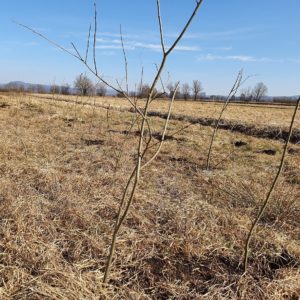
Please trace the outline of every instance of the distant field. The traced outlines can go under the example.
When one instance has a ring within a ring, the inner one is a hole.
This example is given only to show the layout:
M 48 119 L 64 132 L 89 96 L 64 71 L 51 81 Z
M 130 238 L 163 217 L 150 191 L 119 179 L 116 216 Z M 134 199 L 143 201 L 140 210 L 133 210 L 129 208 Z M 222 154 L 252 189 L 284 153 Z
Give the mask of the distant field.
M 258 126 L 276 126 L 286 128 L 289 126 L 291 117 L 293 112 L 293 106 L 278 105 L 240 104 L 233 103 L 228 106 L 223 118 L 227 120 L 245 123 L 248 124 L 254 124 Z M 220 112 L 224 103 L 208 102 L 180 101 L 176 100 L 173 109 L 173 114 L 178 114 L 201 118 L 218 118 Z M 92 104 L 96 101 L 96 102 L 107 106 L 111 105 L 113 107 L 123 107 L 130 108 L 131 106 L 127 100 L 113 97 L 95 97 L 97 98 L 89 97 L 82 97 L 80 101 L 86 101 Z M 154 103 L 151 110 L 166 112 L 168 108 L 168 100 L 157 100 L 155 104 Z M 69 99 L 76 101 L 77 96 L 55 96 L 56 98 Z M 296 122 L 296 127 L 300 128 L 300 118 Z M 51 97 L 51 95 L 39 95 L 39 97 Z M 142 107 L 143 101 L 141 99 L 139 102 Z
M 278 186 L 252 240 L 248 274 L 242 275 L 242 256 L 245 237 L 277 171 L 283 148 L 281 141 L 256 137 L 228 130 L 219 131 L 213 150 L 211 170 L 207 171 L 205 165 L 212 127 L 193 124 L 185 120 L 170 120 L 168 136 L 157 159 L 142 172 L 141 182 L 128 217 L 120 234 L 111 276 L 113 285 L 101 285 L 110 239 L 121 195 L 136 158 L 137 125 L 128 133 L 134 114 L 127 111 L 94 107 L 94 101 L 103 106 L 121 109 L 130 107 L 126 100 L 110 98 L 83 98 L 71 96 L 31 95 L 0 95 L 0 102 L 0 251 L 0 299 L 211 299 L 298 299 L 300 295 L 300 222 L 300 144 L 290 145 L 285 166 Z M 288 127 L 292 112 L 292 107 L 245 106 L 232 104 L 223 118 L 260 127 L 271 126 Z M 200 103 L 177 101 L 172 113 L 202 118 L 216 118 L 222 105 L 218 103 Z M 150 117 L 154 138 L 152 142 L 154 152 L 164 125 L 164 118 Z M 150 110 L 166 111 L 167 101 L 157 101 Z M 296 123 L 300 127 L 300 113 Z

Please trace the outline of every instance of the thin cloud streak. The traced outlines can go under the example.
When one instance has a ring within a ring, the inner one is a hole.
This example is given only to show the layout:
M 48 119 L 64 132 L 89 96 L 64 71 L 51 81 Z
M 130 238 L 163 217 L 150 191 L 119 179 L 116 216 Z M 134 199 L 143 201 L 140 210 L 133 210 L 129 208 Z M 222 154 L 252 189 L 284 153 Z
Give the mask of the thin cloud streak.
M 267 57 L 257 57 L 245 55 L 229 55 L 223 56 L 219 55 L 207 54 L 202 56 L 197 57 L 198 62 L 199 61 L 219 61 L 223 60 L 232 61 L 252 62 L 256 62 L 277 63 L 283 63 L 287 62 L 296 63 L 300 63 L 300 59 L 293 59 L 289 58 L 281 59 L 275 59 Z
M 185 35 L 183 39 L 201 39 L 220 38 L 224 38 L 236 36 L 243 34 L 252 32 L 256 31 L 256 28 L 252 27 L 248 27 L 246 28 L 234 29 L 230 30 L 213 32 L 208 32 L 190 33 Z M 178 34 L 176 33 L 168 33 L 167 32 L 166 37 L 173 38 L 178 36 Z
M 127 50 L 135 50 L 139 48 L 147 49 L 153 51 L 157 51 L 155 52 L 161 51 L 161 44 L 149 43 L 144 43 L 132 40 L 130 41 L 131 40 L 124 42 L 124 48 Z M 97 42 L 101 44 L 96 46 L 97 49 L 122 49 L 122 46 L 120 40 L 112 39 L 107 39 L 99 38 L 98 37 Z M 182 45 L 183 46 L 177 46 L 174 50 L 181 51 L 198 51 L 202 50 L 199 47 Z M 168 48 L 168 46 L 165 47 Z

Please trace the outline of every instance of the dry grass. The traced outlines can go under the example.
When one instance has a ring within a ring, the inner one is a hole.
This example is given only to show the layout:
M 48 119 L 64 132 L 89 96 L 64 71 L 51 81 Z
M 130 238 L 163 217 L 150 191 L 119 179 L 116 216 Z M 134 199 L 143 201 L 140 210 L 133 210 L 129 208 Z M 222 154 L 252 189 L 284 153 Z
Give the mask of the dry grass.
M 1 172 L 0 199 L 1 226 L 0 233 L 0 299 L 292 299 L 298 299 L 300 295 L 300 249 L 299 245 L 300 195 L 300 146 L 293 144 L 280 184 L 252 242 L 248 274 L 241 277 L 243 244 L 250 225 L 278 167 L 283 144 L 278 141 L 266 140 L 222 130 L 218 134 L 213 154 L 211 171 L 205 171 L 207 148 L 212 128 L 192 125 L 164 143 L 161 154 L 145 172 L 131 211 L 121 231 L 111 277 L 111 284 L 105 287 L 101 284 L 109 242 L 120 197 L 136 155 L 134 146 L 138 137 L 134 134 L 125 135 L 133 115 L 111 109 L 108 128 L 106 110 L 85 105 L 25 96 L 4 96 L 0 100 L 0 130 L 2 142 L 0 146 L 0 168 Z M 217 106 L 209 104 L 177 102 L 174 112 L 209 116 Z M 263 109 L 267 123 L 270 118 L 285 127 L 293 109 Z M 242 115 L 244 122 L 262 122 L 260 108 L 251 108 L 251 116 Z M 168 136 L 177 131 L 188 123 L 172 120 Z M 157 133 L 163 126 L 164 120 L 154 117 L 150 119 Z M 267 155 L 265 150 L 275 150 L 275 155 Z M 115 104 L 124 104 L 124 100 L 115 100 Z M 241 119 L 241 113 L 235 112 L 235 117 Z
M 226 120 L 259 126 L 279 126 L 283 128 L 288 128 L 290 124 L 290 121 L 293 110 L 293 106 L 275 105 L 244 104 L 230 103 L 224 114 L 224 119 Z M 200 118 L 218 118 L 223 105 L 223 103 L 213 102 L 205 102 L 183 101 L 178 100 L 174 102 L 173 113 L 176 114 Z M 125 107 L 130 108 L 130 104 L 124 98 L 106 97 L 97 97 L 96 103 L 114 107 Z M 162 112 L 167 112 L 168 108 L 168 100 L 157 100 L 155 110 Z M 77 96 L 60 96 L 56 95 L 55 99 L 68 99 L 76 101 Z M 94 103 L 94 97 L 84 97 L 79 100 L 87 102 Z M 296 120 L 295 126 L 300 128 L 300 120 Z M 37 97 L 52 97 L 52 95 L 40 95 Z

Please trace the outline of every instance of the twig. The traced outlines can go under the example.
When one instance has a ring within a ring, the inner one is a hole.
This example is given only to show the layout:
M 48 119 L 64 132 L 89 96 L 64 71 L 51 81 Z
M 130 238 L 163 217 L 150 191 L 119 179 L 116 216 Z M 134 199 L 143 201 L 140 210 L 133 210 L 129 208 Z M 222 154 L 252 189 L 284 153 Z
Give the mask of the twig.
M 166 55 L 167 55 L 173 51 L 173 50 L 177 45 L 182 38 L 185 33 L 189 27 L 191 23 L 198 11 L 200 7 L 203 2 L 203 0 L 198 0 L 200 1 L 196 1 L 196 7 L 193 12 L 183 29 L 173 44 L 168 50 L 166 53 Z
M 153 98 L 153 100 L 159 98 L 165 94 L 166 94 L 166 92 L 164 84 L 162 79 L 160 75 L 159 79 L 163 90 L 163 92 L 159 93 L 158 91 L 156 94 Z M 155 64 L 157 72 L 158 72 L 158 68 L 157 64 Z
M 178 89 L 179 87 L 179 82 L 178 82 L 173 95 L 172 99 L 171 99 L 168 111 L 168 113 L 165 124 L 161 138 L 161 140 L 157 149 L 155 153 L 141 168 L 142 169 L 149 165 L 157 156 L 159 153 L 163 144 L 165 136 L 167 130 L 170 117 L 173 103 Z
M 81 55 L 76 47 L 72 41 L 71 44 L 73 48 L 77 54 L 80 60 L 83 61 L 83 59 Z
M 96 0 L 94 3 L 94 31 L 93 48 L 93 56 L 94 66 L 95 74 L 98 78 L 97 60 L 96 59 L 96 47 L 97 31 L 97 13 Z M 101 81 L 103 81 L 105 83 L 102 79 Z
M 128 67 L 127 58 L 124 45 L 122 31 L 122 27 L 120 23 L 120 37 L 122 48 L 124 60 L 125 72 L 126 88 L 127 95 L 129 95 L 128 80 Z
M 88 34 L 87 43 L 86 52 L 85 59 L 85 63 L 87 63 L 89 48 L 90 41 L 91 27 L 91 23 L 90 25 Z
M 165 54 L 165 50 L 164 39 L 163 32 L 162 21 L 160 9 L 160 0 L 157 0 L 157 14 L 159 23 L 160 37 L 161 43 L 163 54 Z
M 64 47 L 49 39 L 45 36 L 42 34 L 38 32 L 32 28 L 23 24 L 19 23 L 15 21 L 12 21 L 16 24 L 30 31 L 36 35 L 37 35 L 44 39 L 54 46 L 58 48 L 72 56 L 80 60 L 81 60 L 80 57 L 79 57 Z
M 209 148 L 208 154 L 207 156 L 206 169 L 209 170 L 210 166 L 210 162 L 213 145 L 219 126 L 221 119 L 232 97 L 235 95 L 241 84 L 242 79 L 243 75 L 243 70 L 240 70 L 237 76 L 233 86 L 228 95 L 221 111 L 219 115 L 218 119 L 214 128 L 210 143 Z

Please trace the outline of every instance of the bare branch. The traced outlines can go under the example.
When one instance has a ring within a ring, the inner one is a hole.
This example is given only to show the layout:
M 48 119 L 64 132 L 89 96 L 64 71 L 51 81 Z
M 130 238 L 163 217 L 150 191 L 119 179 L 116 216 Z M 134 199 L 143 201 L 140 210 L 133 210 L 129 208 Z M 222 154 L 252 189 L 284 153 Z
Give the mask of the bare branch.
M 166 55 L 173 51 L 173 50 L 177 45 L 179 41 L 180 41 L 190 25 L 196 14 L 200 7 L 203 2 L 203 0 L 198 0 L 200 1 L 196 1 L 196 6 L 192 14 L 186 24 L 181 32 L 178 37 L 173 44 L 168 50 L 166 53 Z
M 127 95 L 129 94 L 128 81 L 128 67 L 127 58 L 124 45 L 122 31 L 122 27 L 120 23 L 120 37 L 122 48 L 124 60 L 125 72 L 126 88 Z
M 228 95 L 221 111 L 219 115 L 219 117 L 214 128 L 209 147 L 207 158 L 206 166 L 207 170 L 210 168 L 210 162 L 212 151 L 213 145 L 219 126 L 221 119 L 231 99 L 236 93 L 240 87 L 242 83 L 243 83 L 251 76 L 249 76 L 243 81 L 242 82 L 243 76 L 243 70 L 241 69 L 238 74 L 234 83 Z
M 21 23 L 15 22 L 17 21 L 12 21 L 16 24 L 30 31 L 36 35 L 40 36 L 42 38 L 54 46 L 58 48 L 72 56 L 80 60 L 82 59 L 64 47 L 49 39 L 45 36 L 42 34 L 38 32 L 32 28 Z
M 98 76 L 97 62 L 96 57 L 96 47 L 97 31 L 97 11 L 96 2 L 94 2 L 94 31 L 93 48 L 93 59 L 94 63 L 95 75 Z
M 161 140 L 158 148 L 153 156 L 142 166 L 141 165 L 141 169 L 145 168 L 148 165 L 156 158 L 160 151 L 164 141 L 165 135 L 167 130 L 170 117 L 172 108 L 177 91 L 179 87 L 179 82 L 178 82 L 174 93 L 169 106 L 168 113 L 165 124 L 161 138 Z
M 88 34 L 87 43 L 86 52 L 85 59 L 85 63 L 87 63 L 89 48 L 90 41 L 91 27 L 91 23 L 90 25 Z
M 73 48 L 77 54 L 80 60 L 83 61 L 83 59 L 79 52 L 77 48 L 72 41 L 71 44 Z
M 164 84 L 162 79 L 161 76 L 159 78 L 163 91 L 162 93 L 157 92 L 155 96 L 152 98 L 154 99 L 158 98 L 165 94 L 166 94 L 166 92 Z M 158 68 L 157 64 L 155 64 L 157 72 L 158 72 Z
M 162 49 L 163 53 L 164 54 L 165 54 L 165 50 L 164 39 L 163 32 L 162 21 L 160 9 L 160 0 L 157 0 L 157 15 L 159 23 L 160 36 Z

